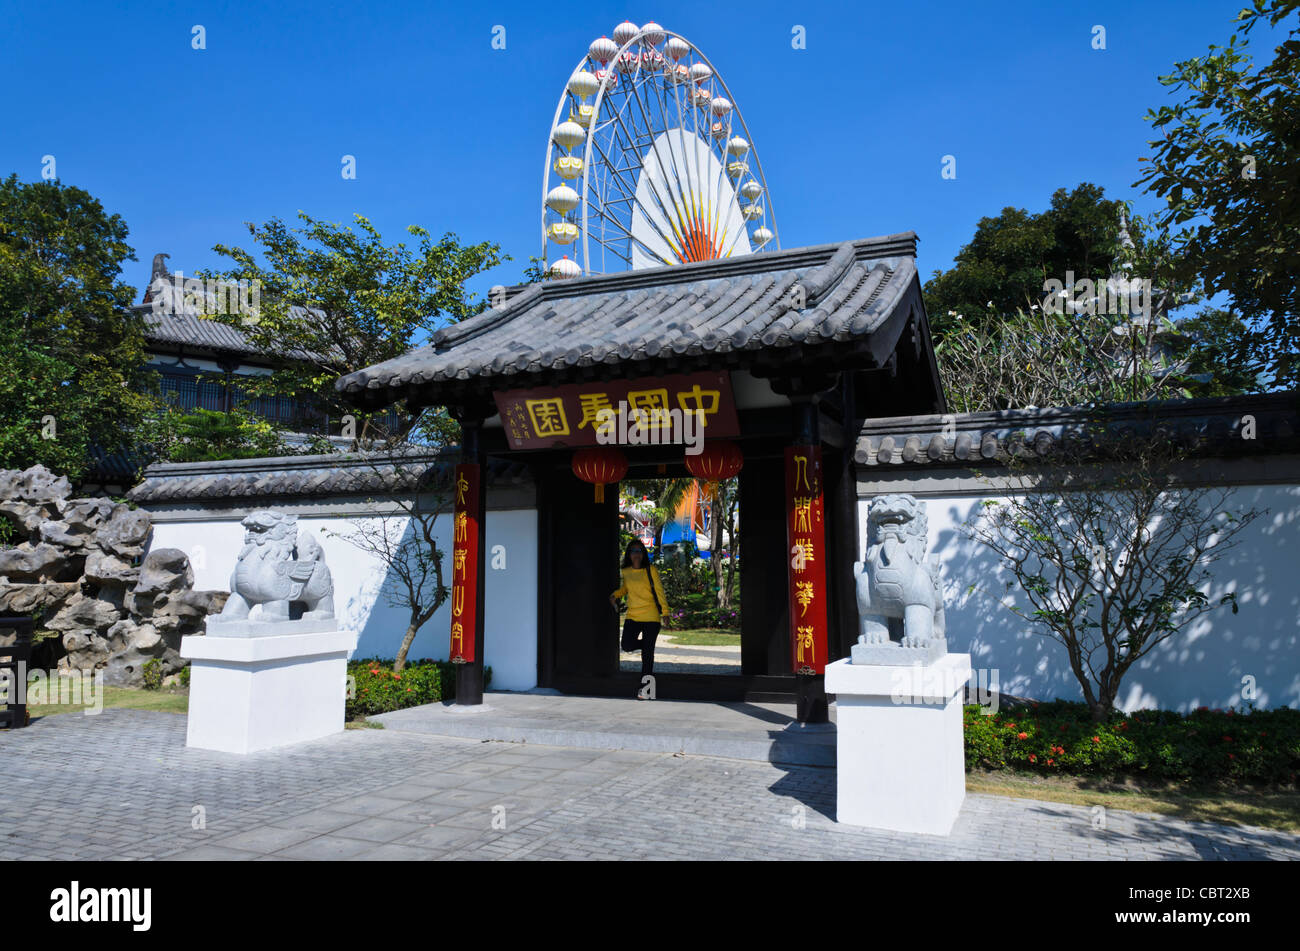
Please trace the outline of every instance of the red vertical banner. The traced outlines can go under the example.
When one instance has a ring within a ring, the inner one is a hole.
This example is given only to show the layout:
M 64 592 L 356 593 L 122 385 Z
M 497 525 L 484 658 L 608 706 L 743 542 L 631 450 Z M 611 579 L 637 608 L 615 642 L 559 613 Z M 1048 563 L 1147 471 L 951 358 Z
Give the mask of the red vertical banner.
M 822 462 L 820 446 L 792 446 L 785 449 L 789 593 L 790 628 L 793 670 L 799 674 L 824 674 L 827 657 L 827 625 L 826 560 Z
M 477 622 L 482 606 L 478 603 L 479 543 L 478 518 L 479 509 L 478 500 L 481 489 L 481 466 L 476 464 L 459 464 L 454 468 L 453 553 L 451 595 L 450 657 L 451 663 L 471 663 L 475 661 Z

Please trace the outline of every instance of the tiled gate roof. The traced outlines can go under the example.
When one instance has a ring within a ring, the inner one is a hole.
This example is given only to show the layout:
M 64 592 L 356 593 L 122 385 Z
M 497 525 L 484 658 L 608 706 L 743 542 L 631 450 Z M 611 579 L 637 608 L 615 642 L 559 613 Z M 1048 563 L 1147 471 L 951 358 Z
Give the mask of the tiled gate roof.
M 745 366 L 806 368 L 879 365 L 890 355 L 909 316 L 922 311 L 915 259 L 916 235 L 908 232 L 885 237 L 721 260 L 531 285 L 500 307 L 438 332 L 427 346 L 339 379 L 338 389 L 363 405 L 383 405 L 419 388 L 423 403 L 443 402 L 457 392 L 494 390 L 587 379 Z

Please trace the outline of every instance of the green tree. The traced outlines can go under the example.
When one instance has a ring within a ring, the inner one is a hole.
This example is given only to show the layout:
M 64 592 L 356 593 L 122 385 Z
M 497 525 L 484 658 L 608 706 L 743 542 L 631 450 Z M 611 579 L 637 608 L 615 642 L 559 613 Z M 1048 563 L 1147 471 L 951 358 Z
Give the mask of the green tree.
M 357 421 L 353 433 L 357 447 L 380 441 L 394 442 L 404 436 L 414 419 L 402 403 L 397 405 L 398 425 L 383 426 L 377 414 L 360 413 L 333 388 L 338 377 L 406 353 L 439 327 L 472 316 L 477 306 L 464 281 L 502 261 L 498 244 L 485 243 L 463 246 L 451 232 L 435 242 L 425 229 L 412 225 L 406 230 L 419 241 L 414 251 L 402 242 L 389 247 L 367 219 L 357 214 L 355 228 L 317 220 L 300 211 L 301 228 L 291 228 L 278 219 L 247 227 L 267 264 L 263 266 L 245 249 L 217 244 L 214 250 L 236 263 L 224 272 L 204 274 L 231 282 L 247 281 L 259 289 L 256 314 L 226 313 L 213 317 L 239 328 L 273 363 L 274 373 L 247 382 L 249 393 L 312 400 L 336 420 L 349 415 Z
M 156 405 L 150 394 L 155 376 L 145 369 L 143 320 L 130 309 L 136 290 L 120 280 L 123 262 L 137 259 L 127 242 L 128 228 L 120 216 L 107 214 L 99 201 L 83 190 L 54 180 L 25 184 L 12 175 L 0 183 L 0 366 L 0 468 L 23 468 L 40 463 L 77 481 L 90 466 L 92 445 L 109 454 L 130 447 L 139 424 Z
M 1211 565 L 1236 545 L 1239 533 L 1268 510 L 1237 508 L 1233 487 L 1201 488 L 1178 481 L 1177 472 L 1186 455 L 1176 444 L 1161 437 L 1117 437 L 1098 424 L 1061 446 L 1044 467 L 1013 459 L 994 491 L 1002 498 L 985 500 L 959 530 L 967 537 L 988 547 L 1001 560 L 1008 577 L 1004 591 L 988 590 L 988 579 L 975 582 L 1029 624 L 1030 631 L 1060 643 L 1095 721 L 1104 721 L 1111 713 L 1127 671 L 1160 644 L 1177 637 L 1203 615 L 1227 604 L 1238 611 L 1235 591 L 1213 597 Z
M 1159 80 L 1183 96 L 1180 102 L 1147 112 L 1153 129 L 1160 133 L 1139 183 L 1168 203 L 1156 223 L 1171 233 L 1182 278 L 1202 284 L 1207 296 L 1227 292 L 1233 309 L 1250 327 L 1250 342 L 1239 354 L 1251 372 L 1265 374 L 1272 385 L 1291 388 L 1300 382 L 1300 167 L 1300 21 L 1295 18 L 1298 0 L 1256 0 L 1237 15 L 1238 28 L 1225 47 L 1210 45 L 1207 55 L 1175 63 L 1174 72 Z M 1261 22 L 1290 25 L 1269 63 L 1257 68 L 1246 50 L 1248 33 Z
M 162 425 L 166 430 L 166 436 L 153 446 L 155 453 L 174 462 L 186 462 L 267 457 L 289 454 L 278 431 L 268 422 L 238 408 L 227 413 L 196 408 L 187 414 L 171 413 L 164 418 Z
M 991 319 L 1028 309 L 1042 301 L 1046 279 L 1064 280 L 1068 271 L 1077 279 L 1106 280 L 1121 250 L 1121 216 L 1128 211 L 1123 201 L 1105 199 L 1103 188 L 1084 182 L 1072 190 L 1058 189 L 1052 196 L 1049 209 L 1038 214 L 1008 206 L 998 216 L 981 218 L 970 242 L 959 250 L 949 271 L 937 271 L 925 285 L 924 294 L 932 329 L 939 338 L 957 325 L 957 316 L 978 327 Z M 1137 251 L 1145 246 L 1142 220 L 1132 219 L 1127 228 Z

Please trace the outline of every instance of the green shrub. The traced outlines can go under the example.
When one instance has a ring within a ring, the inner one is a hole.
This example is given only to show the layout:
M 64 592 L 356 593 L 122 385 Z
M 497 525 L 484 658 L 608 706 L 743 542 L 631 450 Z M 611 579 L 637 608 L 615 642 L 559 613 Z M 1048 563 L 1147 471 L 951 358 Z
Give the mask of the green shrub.
M 1011 769 L 1051 774 L 1146 778 L 1159 781 L 1206 781 L 1295 786 L 1300 768 L 1300 710 L 1285 708 L 1269 710 L 1210 710 L 1204 707 L 1186 715 L 1168 711 L 1138 711 L 1131 714 L 1113 714 L 1105 723 L 1094 723 L 1086 705 L 1062 700 L 984 715 L 976 705 L 964 708 L 966 768 Z
M 739 629 L 741 612 L 735 608 L 720 611 L 717 606 L 717 585 L 710 565 L 705 561 L 693 562 L 677 558 L 665 558 L 659 567 L 665 593 L 672 611 L 662 619 L 666 630 L 686 630 L 702 628 Z M 733 603 L 739 605 L 739 583 L 733 591 Z
M 141 670 L 143 685 L 146 690 L 157 690 L 161 688 L 163 679 L 163 667 L 161 659 L 155 658 L 144 663 Z
M 188 688 L 190 683 L 191 669 L 191 665 L 187 665 L 180 670 L 180 685 L 184 688 Z
M 445 698 L 454 697 L 457 665 L 446 661 L 422 660 L 408 662 L 400 674 L 392 671 L 392 659 L 362 659 L 349 662 L 348 673 L 353 679 L 353 689 L 346 703 L 346 716 L 349 720 L 408 707 L 438 702 Z M 491 668 L 484 668 L 484 688 L 490 684 Z

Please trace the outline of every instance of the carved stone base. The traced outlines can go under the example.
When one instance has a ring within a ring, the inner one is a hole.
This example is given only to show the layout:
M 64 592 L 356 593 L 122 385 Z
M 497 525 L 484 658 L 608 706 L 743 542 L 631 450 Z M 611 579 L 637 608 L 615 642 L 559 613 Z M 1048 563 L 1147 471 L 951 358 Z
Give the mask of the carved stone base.
M 826 665 L 825 691 L 836 696 L 837 772 L 836 822 L 844 824 L 915 833 L 949 835 L 966 796 L 962 702 L 971 671 L 969 654 L 948 654 L 936 663 L 905 668 L 850 664 L 842 659 Z
M 947 644 L 945 638 L 932 638 L 926 647 L 906 647 L 896 641 L 875 645 L 858 643 L 851 646 L 851 665 L 910 666 L 917 663 L 928 664 L 935 662 L 947 654 Z
M 247 636 L 192 636 L 182 639 L 180 655 L 192 661 L 186 746 L 242 754 L 328 736 L 344 730 L 347 660 L 357 646 L 358 632 L 333 630 L 328 632 Z M 290 624 L 274 624 L 280 629 Z
M 257 637 L 274 635 L 308 634 L 338 631 L 338 620 L 333 618 L 325 619 L 304 619 L 288 621 L 250 621 L 246 619 L 221 620 L 219 616 L 209 616 L 206 621 L 206 634 L 210 637 Z

